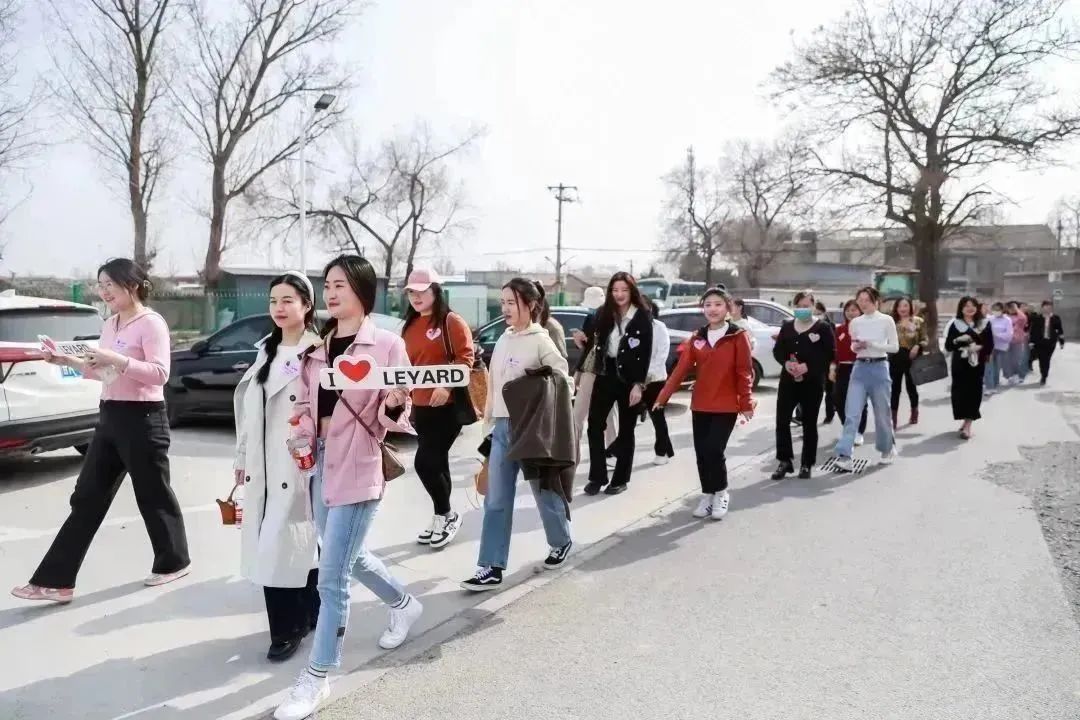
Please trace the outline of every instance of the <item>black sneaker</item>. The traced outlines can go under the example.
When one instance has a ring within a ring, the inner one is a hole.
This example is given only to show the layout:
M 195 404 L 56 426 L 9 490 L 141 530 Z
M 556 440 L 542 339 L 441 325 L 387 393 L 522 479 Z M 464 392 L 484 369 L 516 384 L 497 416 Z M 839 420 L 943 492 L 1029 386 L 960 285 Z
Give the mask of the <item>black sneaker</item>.
M 500 568 L 490 567 L 480 567 L 472 578 L 465 580 L 459 584 L 463 589 L 474 592 L 482 592 L 496 589 L 501 586 L 504 571 Z
M 552 548 L 544 562 L 544 568 L 548 570 L 556 569 L 562 565 L 570 553 L 573 544 L 571 540 L 561 548 Z
M 598 495 L 603 486 L 602 484 L 593 481 L 589 481 L 584 487 L 584 492 L 586 495 L 593 496 Z
M 604 494 L 613 496 L 620 494 L 624 492 L 628 489 L 628 483 L 612 483 L 604 490 Z
M 811 479 L 812 470 L 810 466 L 802 466 L 798 474 L 798 479 Z
M 792 463 L 787 461 L 781 461 L 776 471 L 771 475 L 771 479 L 775 481 L 782 480 L 789 474 L 794 473 L 794 468 Z

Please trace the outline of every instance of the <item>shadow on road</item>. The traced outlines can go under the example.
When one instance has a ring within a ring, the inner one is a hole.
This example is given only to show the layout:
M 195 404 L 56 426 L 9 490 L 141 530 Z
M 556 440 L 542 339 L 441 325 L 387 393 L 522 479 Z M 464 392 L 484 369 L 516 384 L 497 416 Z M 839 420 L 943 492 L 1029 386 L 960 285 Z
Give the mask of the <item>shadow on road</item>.
M 78 473 L 82 465 L 82 456 L 73 452 L 62 454 L 52 454 L 31 457 L 0 460 L 0 495 L 19 491 L 59 481 Z

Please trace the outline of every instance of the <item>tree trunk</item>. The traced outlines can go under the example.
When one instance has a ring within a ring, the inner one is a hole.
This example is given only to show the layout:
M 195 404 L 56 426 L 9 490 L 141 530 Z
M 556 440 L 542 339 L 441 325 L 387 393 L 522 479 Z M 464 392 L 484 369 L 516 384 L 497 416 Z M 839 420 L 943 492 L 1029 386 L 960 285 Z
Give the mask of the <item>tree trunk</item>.
M 131 209 L 134 226 L 134 249 L 133 258 L 135 262 L 149 272 L 151 269 L 154 258 L 147 248 L 147 216 L 137 195 L 136 191 L 132 188 Z
M 715 251 L 711 248 L 705 252 L 704 261 L 705 266 L 704 271 L 704 282 L 707 290 L 712 287 L 712 279 L 713 263 Z
M 221 274 L 221 262 L 226 240 L 224 236 L 226 212 L 228 198 L 225 190 L 224 171 L 222 167 L 215 165 L 212 180 L 212 198 L 208 248 L 204 263 L 203 277 L 206 288 L 211 291 L 216 290 L 220 282 Z
M 144 115 L 148 80 L 144 72 L 137 72 L 137 81 L 131 121 L 131 131 L 129 139 L 128 168 L 128 178 L 129 200 L 134 228 L 134 261 L 149 272 L 152 259 L 147 250 L 147 214 L 143 196 L 143 183 L 149 180 L 142 176 L 143 163 L 142 140 Z
M 383 275 L 387 280 L 389 282 L 392 272 L 393 262 L 393 253 L 392 248 L 387 248 L 385 254 L 385 258 Z
M 935 350 L 939 349 L 938 345 L 939 335 L 938 328 L 939 324 L 937 303 L 939 296 L 940 257 L 942 230 L 934 224 L 924 224 L 916 227 L 913 232 L 912 241 L 915 250 L 916 268 L 919 272 L 917 286 L 918 299 L 925 307 L 925 318 L 927 333 L 932 345 Z

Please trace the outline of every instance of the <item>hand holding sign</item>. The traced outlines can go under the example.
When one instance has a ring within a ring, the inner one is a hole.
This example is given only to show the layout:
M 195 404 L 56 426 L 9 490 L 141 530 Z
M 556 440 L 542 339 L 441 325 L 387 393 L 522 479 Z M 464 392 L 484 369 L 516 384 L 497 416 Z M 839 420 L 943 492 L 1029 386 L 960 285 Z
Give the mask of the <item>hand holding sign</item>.
M 466 365 L 438 365 L 410 367 L 380 367 L 373 357 L 366 355 L 353 356 L 340 356 L 335 359 L 333 367 L 321 369 L 320 384 L 324 389 L 339 390 L 366 389 L 374 390 L 400 388 L 447 388 L 468 386 L 471 369 Z

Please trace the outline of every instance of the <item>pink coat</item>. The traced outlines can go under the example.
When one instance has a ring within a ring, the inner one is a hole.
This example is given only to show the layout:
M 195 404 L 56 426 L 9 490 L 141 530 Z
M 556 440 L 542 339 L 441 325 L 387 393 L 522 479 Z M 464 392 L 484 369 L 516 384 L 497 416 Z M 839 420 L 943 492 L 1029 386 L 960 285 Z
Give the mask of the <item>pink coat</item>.
M 381 455 L 377 443 L 363 426 L 357 422 L 344 403 L 339 400 L 332 413 L 325 439 L 322 485 L 324 502 L 330 507 L 354 504 L 381 498 L 384 490 Z M 310 438 L 314 446 L 318 423 L 319 372 L 327 366 L 326 345 L 320 342 L 304 359 L 300 375 L 300 388 L 294 410 L 302 419 L 296 434 Z M 346 355 L 371 355 L 379 366 L 410 366 L 403 339 L 393 333 L 377 328 L 373 320 L 366 319 Z M 342 395 L 372 430 L 384 439 L 388 429 L 413 434 L 409 421 L 410 405 L 408 400 L 397 422 L 386 414 L 385 391 L 367 390 L 345 390 Z

